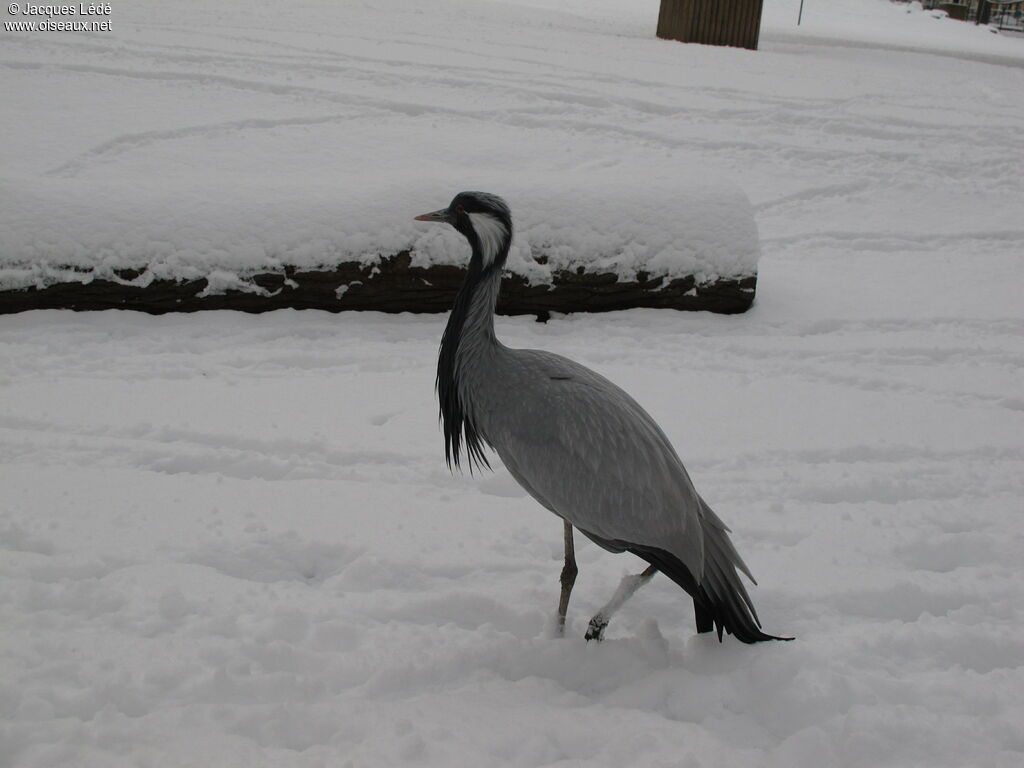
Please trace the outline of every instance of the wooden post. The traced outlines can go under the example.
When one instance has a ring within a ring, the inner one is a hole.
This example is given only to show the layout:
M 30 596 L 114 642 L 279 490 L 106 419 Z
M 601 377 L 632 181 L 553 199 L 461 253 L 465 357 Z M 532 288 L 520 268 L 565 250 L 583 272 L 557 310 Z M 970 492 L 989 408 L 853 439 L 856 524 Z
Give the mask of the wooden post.
M 758 42 L 763 0 L 661 0 L 657 32 L 659 38 L 713 45 L 741 47 L 756 50 Z
M 976 15 L 976 25 L 984 24 L 988 24 L 990 20 L 991 7 L 989 2 L 986 0 L 980 0 Z

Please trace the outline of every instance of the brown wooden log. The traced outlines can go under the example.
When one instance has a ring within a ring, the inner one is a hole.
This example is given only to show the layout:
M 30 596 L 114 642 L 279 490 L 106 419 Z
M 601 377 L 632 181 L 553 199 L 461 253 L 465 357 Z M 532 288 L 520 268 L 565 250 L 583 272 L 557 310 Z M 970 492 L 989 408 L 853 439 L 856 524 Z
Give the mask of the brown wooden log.
M 281 272 L 257 274 L 251 280 L 265 293 L 237 290 L 201 296 L 208 283 L 205 279 L 189 281 L 156 280 L 141 286 L 115 280 L 82 278 L 86 282 L 64 282 L 46 287 L 0 291 L 0 315 L 30 310 L 60 308 L 78 310 L 129 309 L 154 314 L 219 309 L 229 309 L 255 313 L 284 308 L 325 310 L 335 312 L 354 310 L 429 313 L 448 312 L 465 275 L 463 268 L 447 265 L 413 266 L 409 251 L 366 265 L 347 261 L 330 270 L 304 271 L 288 267 Z M 692 276 L 669 280 L 640 273 L 636 281 L 619 281 L 615 274 L 556 271 L 550 285 L 529 285 L 521 275 L 505 275 L 498 304 L 498 313 L 510 315 L 534 314 L 543 319 L 552 313 L 597 312 L 643 307 L 706 311 L 729 314 L 744 312 L 751 306 L 755 294 L 756 276 L 722 279 L 698 286 Z M 123 281 L 133 281 L 140 273 L 124 272 L 116 276 Z

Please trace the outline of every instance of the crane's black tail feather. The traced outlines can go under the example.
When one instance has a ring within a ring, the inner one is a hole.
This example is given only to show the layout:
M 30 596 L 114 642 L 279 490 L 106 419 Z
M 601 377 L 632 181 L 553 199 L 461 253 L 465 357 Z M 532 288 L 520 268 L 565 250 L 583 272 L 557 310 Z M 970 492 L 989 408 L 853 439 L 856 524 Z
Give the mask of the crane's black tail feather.
M 713 612 L 706 609 L 698 600 L 694 599 L 694 605 L 696 628 L 698 633 L 706 633 L 714 630 L 714 616 Z
M 747 590 L 739 579 L 734 562 L 729 555 L 730 546 L 726 547 L 721 540 L 728 542 L 727 536 L 706 535 L 704 575 L 699 585 L 690 570 L 673 554 L 657 548 L 640 545 L 628 545 L 628 550 L 656 567 L 686 591 L 692 598 L 694 603 L 697 631 L 701 633 L 716 630 L 721 642 L 724 632 L 734 635 L 740 641 L 749 644 L 772 640 L 790 640 L 794 638 L 773 636 L 765 633 L 760 629 L 760 623 Z

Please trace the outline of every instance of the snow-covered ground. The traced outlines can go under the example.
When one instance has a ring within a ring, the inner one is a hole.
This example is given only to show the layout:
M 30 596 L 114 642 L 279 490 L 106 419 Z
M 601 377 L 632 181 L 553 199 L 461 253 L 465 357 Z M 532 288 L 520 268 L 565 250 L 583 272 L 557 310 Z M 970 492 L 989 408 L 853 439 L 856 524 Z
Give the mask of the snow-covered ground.
M 557 350 L 605 373 L 635 394 L 668 431 L 701 491 L 729 523 L 760 584 L 752 593 L 768 632 L 798 635 L 795 643 L 751 646 L 694 636 L 690 601 L 658 577 L 616 616 L 601 646 L 581 640 L 588 617 L 639 562 L 582 543 L 568 639 L 551 637 L 561 545 L 559 522 L 522 493 L 506 472 L 453 478 L 444 465 L 431 386 L 442 317 L 280 312 L 260 316 L 34 313 L 0 318 L 0 762 L 6 766 L 930 766 L 1019 766 L 1024 760 L 1024 222 L 1024 42 L 878 0 L 806 0 L 803 26 L 794 27 L 798 0 L 768 0 L 758 53 L 655 41 L 656 0 L 478 0 L 177 4 L 142 1 L 112 7 L 112 33 L 1 33 L 0 188 L 5 239 L 50 253 L 118 263 L 143 246 L 185 275 L 200 258 L 321 258 L 325 249 L 404 247 L 421 233 L 408 219 L 471 186 L 507 195 L 517 218 L 584 250 L 606 233 L 638 247 L 671 226 L 671 181 L 737 185 L 752 201 L 762 241 L 757 303 L 742 317 L 648 311 L 498 322 L 507 344 Z

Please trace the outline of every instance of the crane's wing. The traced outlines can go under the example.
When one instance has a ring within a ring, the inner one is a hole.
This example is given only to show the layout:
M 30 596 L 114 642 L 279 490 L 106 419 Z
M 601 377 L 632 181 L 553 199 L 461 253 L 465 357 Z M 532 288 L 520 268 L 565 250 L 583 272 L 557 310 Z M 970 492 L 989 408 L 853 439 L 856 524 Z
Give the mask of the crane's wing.
M 590 369 L 555 354 L 532 350 L 510 350 L 513 363 L 501 372 L 501 397 L 481 418 L 485 436 L 513 475 L 535 499 L 608 548 L 624 548 L 629 544 L 662 548 L 677 556 L 699 581 L 704 567 L 701 500 L 669 440 L 647 412 L 622 389 Z

